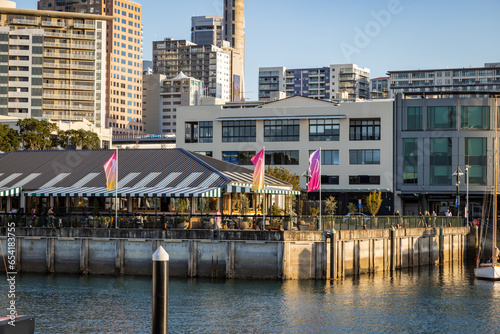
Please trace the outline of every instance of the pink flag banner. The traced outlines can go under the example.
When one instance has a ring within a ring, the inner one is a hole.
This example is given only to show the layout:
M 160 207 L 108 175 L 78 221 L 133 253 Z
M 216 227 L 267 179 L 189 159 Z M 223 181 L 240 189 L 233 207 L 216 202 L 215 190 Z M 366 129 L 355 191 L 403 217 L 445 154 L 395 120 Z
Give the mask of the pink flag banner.
M 308 191 L 311 192 L 311 191 L 320 190 L 321 184 L 321 149 L 318 149 L 310 155 L 309 162 L 310 165 L 309 168 L 310 177 L 308 185 Z
M 104 164 L 104 168 L 106 177 L 106 184 L 108 192 L 110 190 L 117 189 L 117 163 L 118 165 L 117 156 L 117 152 L 115 151 L 114 153 L 108 161 Z
M 265 160 L 265 156 L 264 149 L 261 150 L 261 151 L 254 156 L 251 160 L 255 167 L 253 174 L 253 181 L 251 190 L 253 191 L 260 190 L 264 189 L 264 174 Z

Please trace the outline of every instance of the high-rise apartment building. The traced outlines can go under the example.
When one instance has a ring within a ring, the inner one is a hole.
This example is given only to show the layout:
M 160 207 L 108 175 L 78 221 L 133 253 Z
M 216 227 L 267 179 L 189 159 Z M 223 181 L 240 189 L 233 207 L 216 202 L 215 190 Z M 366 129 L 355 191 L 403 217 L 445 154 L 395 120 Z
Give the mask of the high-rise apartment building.
M 83 14 L 9 8 L 3 7 L 0 11 L 0 49 L 3 55 L 0 59 L 0 114 L 18 117 L 42 117 L 52 120 L 59 120 L 68 122 L 85 120 L 98 128 L 104 127 L 105 85 L 105 32 L 109 17 Z
M 213 45 L 200 45 L 184 40 L 175 40 L 172 38 L 166 38 L 162 41 L 153 41 L 153 74 L 165 74 L 168 79 L 174 78 L 181 72 L 190 77 L 203 81 L 206 87 L 204 94 L 210 96 L 223 99 L 226 101 L 231 101 L 230 82 L 230 55 L 221 48 Z
M 142 26 L 141 22 L 142 12 L 141 5 L 127 0 L 43 0 L 39 0 L 37 9 L 44 10 L 96 14 L 112 16 L 113 20 L 107 22 L 106 27 L 106 103 L 105 107 L 106 113 L 106 127 L 112 127 L 114 134 L 139 132 L 143 132 L 142 113 Z
M 181 71 L 177 76 L 171 79 L 166 79 L 164 75 L 158 74 L 144 75 L 143 106 L 143 113 L 145 120 L 145 131 L 150 134 L 176 134 L 176 128 L 177 109 L 181 106 L 200 106 L 203 88 L 203 82 L 194 78 L 186 76 Z
M 391 71 L 387 73 L 390 77 L 390 89 L 391 97 L 398 93 L 433 92 L 458 92 L 463 91 L 465 95 L 469 91 L 483 91 L 500 90 L 500 63 L 485 63 L 484 67 L 454 68 L 419 70 Z
M 222 40 L 222 22 L 223 18 L 219 16 L 193 16 L 191 19 L 191 42 L 200 45 L 217 45 L 218 41 Z
M 379 78 L 374 78 L 370 80 L 370 98 L 373 99 L 384 99 L 389 97 L 389 84 L 390 78 L 388 77 L 377 77 Z
M 355 101 L 361 99 L 369 99 L 370 70 L 366 68 L 361 68 L 354 64 L 335 64 L 328 67 L 296 69 L 288 69 L 285 67 L 264 67 L 259 69 L 259 100 L 264 101 L 270 101 L 278 99 L 282 97 L 301 96 L 327 100 Z
M 237 101 L 244 100 L 245 92 L 244 78 L 245 68 L 245 27 L 244 4 L 244 0 L 224 0 L 223 32 L 224 40 L 230 42 L 230 47 L 236 50 L 236 52 L 232 52 L 231 59 L 231 86 L 233 101 Z

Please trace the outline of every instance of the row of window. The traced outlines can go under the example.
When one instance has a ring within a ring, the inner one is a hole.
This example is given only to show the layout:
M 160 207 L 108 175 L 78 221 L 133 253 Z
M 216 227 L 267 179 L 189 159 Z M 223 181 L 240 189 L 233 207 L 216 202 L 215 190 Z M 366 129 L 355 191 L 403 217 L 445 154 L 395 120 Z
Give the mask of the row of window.
M 429 107 L 426 108 L 427 112 L 427 120 L 426 129 L 457 129 L 457 114 L 455 106 L 439 106 Z M 490 129 L 490 106 L 462 106 L 460 116 L 460 129 Z M 407 107 L 406 114 L 406 130 L 422 130 L 424 125 L 423 114 L 423 110 L 421 106 L 417 107 Z
M 266 120 L 264 123 L 264 142 L 295 142 L 300 141 L 300 120 Z M 248 121 L 226 121 L 222 122 L 222 142 L 256 142 L 256 121 L 246 120 Z M 335 119 L 315 119 L 309 121 L 309 141 L 339 141 L 340 135 L 340 127 L 339 120 Z M 349 140 L 353 141 L 368 140 L 380 140 L 380 119 L 355 119 L 350 121 Z M 186 131 L 185 140 L 186 143 L 211 143 L 213 138 L 213 122 L 186 122 L 185 127 Z M 204 134 L 200 133 L 204 127 Z
M 429 150 L 424 147 L 419 147 L 418 138 L 405 138 L 403 141 L 403 183 L 408 184 L 417 184 L 419 181 L 419 175 L 418 171 L 419 161 L 422 166 L 423 153 L 429 151 L 430 167 L 430 185 L 450 185 L 452 182 L 452 176 L 454 169 L 452 165 L 452 138 L 430 138 Z M 465 164 L 470 166 L 469 171 L 469 183 L 474 184 L 486 184 L 487 160 L 487 138 L 476 137 L 478 138 L 465 138 Z

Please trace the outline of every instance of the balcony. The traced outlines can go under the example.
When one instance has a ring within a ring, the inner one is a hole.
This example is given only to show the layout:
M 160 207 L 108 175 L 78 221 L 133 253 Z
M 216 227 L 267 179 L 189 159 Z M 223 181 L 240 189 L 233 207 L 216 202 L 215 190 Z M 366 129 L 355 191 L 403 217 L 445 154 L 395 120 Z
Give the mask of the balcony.
M 82 95 L 76 94 L 78 95 L 73 94 L 69 95 L 57 94 L 43 93 L 42 97 L 44 98 L 51 99 L 62 99 L 69 100 L 67 99 L 76 100 L 90 100 L 90 101 L 94 100 L 95 97 L 92 95 Z
M 49 62 L 44 62 L 43 65 L 44 67 L 48 68 L 52 68 L 71 69 L 75 69 L 94 70 L 95 68 L 95 66 L 86 65 L 72 64 L 65 64 Z
M 66 26 L 66 22 L 62 22 L 48 21 L 43 21 L 41 22 L 42 26 L 51 26 L 60 27 L 64 27 Z
M 94 35 L 76 34 L 67 33 L 49 32 L 45 32 L 44 35 L 50 37 L 72 38 L 79 39 L 88 39 L 92 40 L 96 38 L 95 37 Z
M 90 80 L 94 80 L 95 79 L 93 75 L 92 76 L 76 75 L 67 74 L 49 73 L 43 73 L 43 77 L 48 78 L 68 79 Z
M 90 24 L 76 23 L 77 22 L 73 23 L 73 26 L 76 28 L 91 29 L 95 29 L 95 28 L 94 24 Z
M 92 85 L 72 85 L 58 84 L 46 83 L 42 83 L 42 87 L 44 88 L 61 89 L 66 89 L 85 90 L 91 90 L 93 91 L 95 87 Z M 29 82 L 26 83 L 29 85 Z
M 74 53 L 64 53 L 48 52 L 44 52 L 43 55 L 45 57 L 73 59 L 88 59 L 93 60 L 95 59 L 95 55 L 82 54 Z
M 38 21 L 36 20 L 24 19 L 16 18 L 12 18 L 12 19 L 8 21 L 11 24 L 15 24 L 32 25 L 38 25 Z
M 84 116 L 64 115 L 55 115 L 48 113 L 42 113 L 42 117 L 49 119 L 56 120 L 62 120 L 77 121 L 81 121 L 84 119 L 86 119 L 92 122 L 94 121 L 94 117 Z

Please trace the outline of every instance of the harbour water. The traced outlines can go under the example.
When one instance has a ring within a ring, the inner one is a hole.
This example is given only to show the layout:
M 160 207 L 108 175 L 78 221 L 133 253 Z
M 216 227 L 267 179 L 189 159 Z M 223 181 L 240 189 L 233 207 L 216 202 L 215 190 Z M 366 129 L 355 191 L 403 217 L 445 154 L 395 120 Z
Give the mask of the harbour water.
M 397 272 L 392 278 L 389 274 L 368 275 L 336 281 L 239 281 L 188 279 L 170 279 L 170 296 L 169 327 L 170 333 L 330 333 L 334 332 L 453 333 L 469 332 L 492 333 L 500 331 L 500 283 L 474 280 L 472 264 L 460 265 L 455 263 L 440 267 L 425 267 L 410 271 Z M 16 302 L 19 314 L 36 315 L 36 333 L 149 333 L 151 329 L 151 292 L 152 286 L 150 277 L 128 277 L 41 275 L 22 274 L 16 277 Z M 4 278 L 0 282 L 0 315 L 7 315 L 7 282 Z

